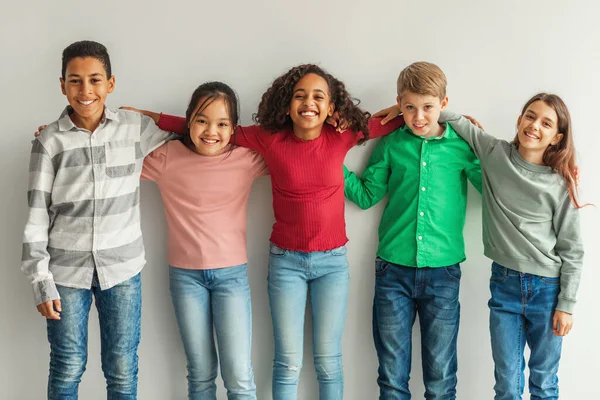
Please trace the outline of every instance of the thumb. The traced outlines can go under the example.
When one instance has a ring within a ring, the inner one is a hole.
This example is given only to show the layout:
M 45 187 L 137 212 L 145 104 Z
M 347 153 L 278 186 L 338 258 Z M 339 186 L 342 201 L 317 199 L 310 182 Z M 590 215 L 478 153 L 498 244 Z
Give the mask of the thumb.
M 385 125 L 386 124 L 390 121 L 395 118 L 395 116 L 391 114 L 389 114 L 386 116 L 380 121 L 381 125 Z

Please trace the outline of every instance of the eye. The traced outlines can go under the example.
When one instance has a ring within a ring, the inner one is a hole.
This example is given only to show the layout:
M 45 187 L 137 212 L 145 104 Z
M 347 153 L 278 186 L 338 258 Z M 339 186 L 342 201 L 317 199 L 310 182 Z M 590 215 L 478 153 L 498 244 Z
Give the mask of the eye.
M 69 81 L 70 83 L 77 84 L 81 82 L 79 79 L 73 79 Z
M 218 126 L 223 127 L 228 127 L 229 125 L 228 123 L 222 122 L 218 124 L 220 125 Z
M 303 97 L 303 95 L 297 94 L 298 95 L 294 95 L 294 99 L 302 99 Z
M 405 107 L 407 108 L 406 109 L 411 111 L 414 110 L 414 106 L 410 105 L 409 105 Z
M 205 119 L 201 118 L 200 118 L 196 120 L 196 122 L 201 124 L 205 124 L 208 122 Z
M 95 78 L 91 80 L 93 84 L 94 83 L 98 83 L 102 81 L 101 80 L 96 78 Z
M 546 127 L 551 128 L 551 124 L 547 122 L 546 121 L 543 125 Z
M 426 110 L 430 110 L 434 107 L 431 105 L 427 105 L 423 108 Z
M 531 115 L 525 115 L 525 118 L 529 120 L 533 120 L 533 116 Z

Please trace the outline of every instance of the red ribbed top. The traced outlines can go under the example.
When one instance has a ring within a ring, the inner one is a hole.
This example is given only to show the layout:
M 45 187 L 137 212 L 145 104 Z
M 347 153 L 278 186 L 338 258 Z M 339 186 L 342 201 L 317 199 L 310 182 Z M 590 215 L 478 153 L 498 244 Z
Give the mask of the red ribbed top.
M 341 134 L 329 125 L 325 124 L 319 137 L 313 140 L 305 141 L 295 136 L 290 128 L 274 134 L 264 130 L 261 126 L 238 127 L 235 132 L 235 144 L 254 150 L 261 154 L 269 167 L 272 185 L 274 215 L 276 220 L 271 234 L 270 241 L 281 248 L 306 252 L 330 250 L 347 244 L 344 209 L 344 186 L 343 163 L 348 150 L 356 145 L 361 135 L 348 130 Z M 369 119 L 369 126 L 372 138 L 389 134 L 404 124 L 403 118 L 399 117 L 384 125 L 380 125 L 380 119 Z M 185 118 L 161 114 L 158 126 L 165 131 L 182 132 L 185 126 Z

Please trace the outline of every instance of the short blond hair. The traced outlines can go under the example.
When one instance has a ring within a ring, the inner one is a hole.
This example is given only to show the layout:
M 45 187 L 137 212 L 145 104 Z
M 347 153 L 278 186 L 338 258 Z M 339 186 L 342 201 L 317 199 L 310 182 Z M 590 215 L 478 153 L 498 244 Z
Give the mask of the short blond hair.
M 446 90 L 447 80 L 445 75 L 441 69 L 435 64 L 427 62 L 416 62 L 403 69 L 399 75 L 397 82 L 397 92 L 398 96 L 402 96 L 405 92 L 409 92 L 422 95 L 428 95 L 435 96 L 443 100 L 446 96 Z

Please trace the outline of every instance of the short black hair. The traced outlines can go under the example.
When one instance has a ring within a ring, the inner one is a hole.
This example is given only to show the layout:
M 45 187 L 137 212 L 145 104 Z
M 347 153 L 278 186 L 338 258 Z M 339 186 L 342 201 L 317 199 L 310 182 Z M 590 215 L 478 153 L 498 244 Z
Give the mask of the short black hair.
M 110 79 L 112 75 L 109 55 L 105 46 L 97 42 L 84 40 L 86 41 L 80 41 L 73 43 L 64 49 L 62 55 L 62 78 L 65 79 L 66 71 L 68 62 L 75 58 L 81 57 L 82 58 L 90 57 L 99 60 L 104 66 L 107 75 L 107 79 Z

